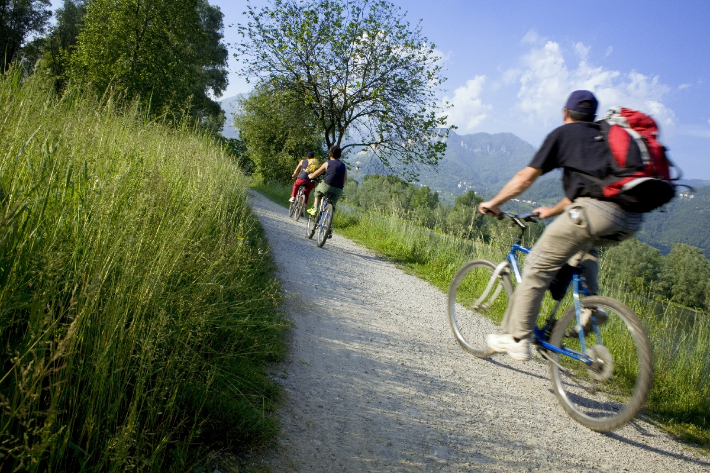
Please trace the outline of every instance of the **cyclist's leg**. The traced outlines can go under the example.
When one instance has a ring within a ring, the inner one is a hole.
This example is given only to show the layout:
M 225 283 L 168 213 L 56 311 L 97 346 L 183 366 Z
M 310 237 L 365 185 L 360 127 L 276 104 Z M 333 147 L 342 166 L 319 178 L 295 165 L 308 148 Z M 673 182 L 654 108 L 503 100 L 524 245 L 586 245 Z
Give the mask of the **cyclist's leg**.
M 598 282 L 599 264 L 599 252 L 595 246 L 587 252 L 581 251 L 574 255 L 567 263 L 571 266 L 577 266 L 581 265 L 582 269 L 582 275 L 584 279 L 587 290 L 590 296 L 599 294 Z
M 297 194 L 298 190 L 298 188 L 301 184 L 302 181 L 300 179 L 296 179 L 293 185 L 291 196 L 291 197 L 295 198 Z
M 314 215 L 317 213 L 319 204 L 322 197 L 327 191 L 328 186 L 322 181 L 315 189 L 315 195 L 314 206 L 310 209 L 308 211 L 309 214 Z
M 580 198 L 566 208 L 564 213 L 559 216 L 546 229 L 526 259 L 522 280 L 515 290 L 511 309 L 503 322 L 503 329 L 518 339 L 529 338 L 534 327 L 545 291 L 559 269 L 573 256 L 580 251 L 589 249 L 605 236 L 619 233 L 628 235 L 637 229 L 641 219 L 622 211 L 616 204 L 586 198 Z
M 329 201 L 332 205 L 335 212 L 336 203 L 342 195 L 343 190 L 338 188 L 329 186 L 328 192 L 330 195 Z
M 315 186 L 313 182 L 309 181 L 304 181 L 303 188 L 304 186 L 304 207 L 307 206 L 309 199 L 310 192 L 312 191 Z

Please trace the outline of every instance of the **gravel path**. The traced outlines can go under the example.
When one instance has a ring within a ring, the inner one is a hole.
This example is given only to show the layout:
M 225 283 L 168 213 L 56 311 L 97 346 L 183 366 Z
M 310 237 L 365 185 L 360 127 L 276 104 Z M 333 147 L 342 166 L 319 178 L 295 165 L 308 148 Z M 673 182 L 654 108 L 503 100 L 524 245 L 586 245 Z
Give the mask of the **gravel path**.
M 550 389 L 546 365 L 539 361 L 517 362 L 503 356 L 484 361 L 467 354 L 455 343 L 447 322 L 445 293 L 406 273 L 364 248 L 336 234 L 321 250 L 305 236 L 305 222 L 289 220 L 286 210 L 255 193 L 250 201 L 268 236 L 286 297 L 285 310 L 295 326 L 290 334 L 290 353 L 286 362 L 276 368 L 275 378 L 285 387 L 285 403 L 279 414 L 283 429 L 276 446 L 261 459 L 275 472 L 456 471 L 617 471 L 670 472 L 710 471 L 710 459 L 694 452 L 647 423 L 639 420 L 612 433 L 599 434 L 582 427 L 565 414 Z M 482 331 L 493 329 L 482 319 Z

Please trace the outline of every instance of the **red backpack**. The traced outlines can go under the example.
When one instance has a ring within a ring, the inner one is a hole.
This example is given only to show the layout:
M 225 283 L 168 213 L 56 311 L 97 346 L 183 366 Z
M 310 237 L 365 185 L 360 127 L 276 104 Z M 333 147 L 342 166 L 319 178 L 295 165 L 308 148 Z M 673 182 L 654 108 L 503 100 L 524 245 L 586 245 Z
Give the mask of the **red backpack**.
M 602 120 L 598 121 L 602 134 L 598 139 L 607 141 L 613 157 L 611 164 L 612 174 L 604 180 L 593 179 L 602 186 L 603 199 L 614 201 L 627 211 L 641 213 L 653 210 L 669 202 L 675 195 L 675 181 L 680 178 L 680 171 L 675 178 L 671 177 L 670 168 L 675 167 L 666 156 L 665 147 L 657 141 L 658 127 L 655 121 L 649 116 L 640 112 L 620 107 L 611 108 Z M 636 144 L 640 153 L 632 151 L 632 139 Z

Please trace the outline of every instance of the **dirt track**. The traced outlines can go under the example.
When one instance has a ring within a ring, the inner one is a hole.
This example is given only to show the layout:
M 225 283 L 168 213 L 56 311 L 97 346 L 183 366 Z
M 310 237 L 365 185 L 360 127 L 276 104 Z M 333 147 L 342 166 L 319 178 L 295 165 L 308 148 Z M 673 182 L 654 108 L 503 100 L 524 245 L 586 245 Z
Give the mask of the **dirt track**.
M 710 458 L 703 457 L 641 420 L 612 433 L 598 434 L 579 425 L 565 414 L 551 391 L 546 366 L 541 361 L 515 362 L 504 356 L 482 361 L 465 353 L 453 340 L 446 317 L 445 294 L 337 234 L 321 249 L 305 237 L 305 223 L 289 220 L 285 209 L 256 194 L 250 201 L 268 236 L 285 294 L 287 316 L 295 323 L 290 335 L 290 352 L 287 362 L 278 368 L 275 377 L 285 388 L 287 398 L 279 413 L 283 429 L 276 446 L 261 459 L 275 472 L 454 471 L 623 471 L 664 472 L 710 471 Z M 486 321 L 481 321 L 483 330 L 496 330 Z

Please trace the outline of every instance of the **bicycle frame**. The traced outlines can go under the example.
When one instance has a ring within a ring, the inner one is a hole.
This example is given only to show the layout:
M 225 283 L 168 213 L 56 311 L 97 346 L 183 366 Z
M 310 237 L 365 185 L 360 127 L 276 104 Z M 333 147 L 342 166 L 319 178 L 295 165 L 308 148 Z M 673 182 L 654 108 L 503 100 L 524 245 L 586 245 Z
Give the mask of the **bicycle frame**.
M 321 220 L 323 216 L 324 211 L 326 207 L 329 202 L 329 194 L 324 194 L 320 204 L 318 215 L 317 224 L 319 226 L 321 226 Z
M 556 320 L 556 316 L 562 301 L 557 301 L 547 319 L 545 325 L 541 328 L 536 325 L 533 332 L 533 342 L 549 351 L 575 359 L 588 365 L 592 365 L 592 360 L 586 353 L 585 335 L 581 323 L 581 314 L 580 293 L 586 296 L 590 296 L 581 283 L 581 267 L 575 267 L 573 273 L 572 280 L 573 296 L 579 340 L 582 352 L 563 347 L 556 347 L 547 342 L 548 336 Z M 488 295 L 499 275 L 503 273 L 509 268 L 512 272 L 518 285 L 522 280 L 522 275 L 517 258 L 517 253 L 529 254 L 531 250 L 522 245 L 522 236 L 526 227 L 519 219 L 513 219 L 521 229 L 521 234 L 515 240 L 505 260 L 498 265 L 491 276 L 489 283 L 476 303 L 479 304 L 488 297 Z M 487 304 L 491 304 L 498 296 L 503 288 L 499 283 Z M 602 340 L 597 323 L 593 324 L 596 337 L 601 345 Z

